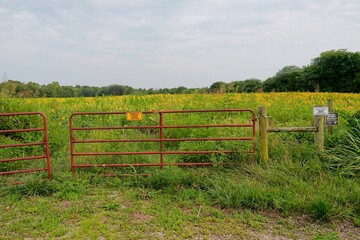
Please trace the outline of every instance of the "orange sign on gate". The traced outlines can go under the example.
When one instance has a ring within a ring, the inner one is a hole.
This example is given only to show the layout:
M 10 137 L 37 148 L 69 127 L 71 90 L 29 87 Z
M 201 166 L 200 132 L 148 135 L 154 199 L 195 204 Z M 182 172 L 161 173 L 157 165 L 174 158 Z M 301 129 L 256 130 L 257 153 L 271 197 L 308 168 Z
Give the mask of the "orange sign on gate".
M 142 112 L 127 112 L 126 115 L 127 120 L 130 121 L 138 121 L 142 120 L 143 116 L 142 117 Z

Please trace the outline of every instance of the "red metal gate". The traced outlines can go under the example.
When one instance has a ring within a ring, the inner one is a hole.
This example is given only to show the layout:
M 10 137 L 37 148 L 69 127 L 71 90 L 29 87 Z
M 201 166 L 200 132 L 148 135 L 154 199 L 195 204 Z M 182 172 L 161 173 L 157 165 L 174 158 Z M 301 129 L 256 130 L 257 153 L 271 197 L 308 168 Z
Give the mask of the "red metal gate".
M 172 155 L 201 155 L 224 154 L 237 154 L 242 153 L 251 154 L 254 159 L 256 150 L 255 139 L 255 127 L 256 117 L 254 111 L 250 109 L 225 109 L 223 110 L 186 110 L 164 111 L 128 112 L 82 112 L 74 113 L 69 117 L 70 133 L 71 169 L 73 174 L 76 168 L 101 167 L 118 167 L 157 166 L 161 168 L 168 165 L 181 166 L 207 166 L 212 165 L 213 161 L 187 162 L 171 162 L 165 161 L 165 156 Z M 98 158 L 106 156 L 130 156 L 149 156 L 145 160 L 151 156 L 158 156 L 157 161 L 143 162 L 123 162 L 113 159 L 113 163 L 83 160 L 89 157 Z M 206 142 L 213 142 L 209 149 L 200 150 L 196 149 L 185 150 L 181 148 L 187 142 L 195 142 L 200 146 Z M 153 145 L 154 149 L 146 151 L 140 147 L 133 151 L 134 147 L 123 146 L 130 143 Z M 229 150 L 225 146 L 219 149 L 219 145 L 230 145 L 229 142 L 235 142 L 239 145 L 231 145 Z M 243 142 L 247 143 L 245 149 L 236 149 Z M 101 146 L 107 144 L 119 144 L 112 148 Z M 224 121 L 224 115 L 232 115 L 236 115 Z M 223 133 L 235 136 L 215 136 Z M 108 132 L 113 132 L 110 138 L 105 136 Z M 141 134 L 136 138 L 134 131 Z M 75 159 L 81 158 L 81 162 L 76 162 Z M 195 120 L 201 124 L 192 124 Z M 240 114 L 245 116 L 236 117 Z
M 5 170 L 0 171 L 0 175 L 4 175 L 33 172 L 46 171 L 48 172 L 48 177 L 52 178 L 50 160 L 50 156 L 46 118 L 44 114 L 39 112 L 23 112 L 19 113 L 0 113 L 0 120 L 4 120 L 0 126 L 0 140 L 11 139 L 11 142 L 21 142 L 19 143 L 0 143 L 0 150 L 12 149 L 16 151 L 13 152 L 20 152 L 22 156 L 15 156 L 14 155 L 10 157 L 5 156 L 4 159 L 4 153 L 0 155 L 0 167 L 2 164 Z M 6 170 L 5 164 L 13 162 L 26 161 L 32 162 L 40 159 L 46 159 L 45 167 L 41 167 L 26 169 Z M 42 126 L 32 127 L 27 127 L 17 128 L 16 123 L 22 123 L 24 124 L 21 119 L 17 119 L 15 118 L 22 116 L 30 118 L 30 116 L 39 116 L 42 118 L 37 120 L 41 121 Z M 22 133 L 29 134 L 32 132 L 43 132 L 43 137 L 42 141 L 30 142 L 26 142 L 26 137 L 19 138 L 16 134 Z M 24 147 L 33 148 L 37 146 L 40 146 L 42 154 L 38 155 L 27 155 L 26 151 L 19 150 Z M 11 126 L 12 124 L 5 126 L 7 122 L 10 123 L 12 122 L 14 126 Z

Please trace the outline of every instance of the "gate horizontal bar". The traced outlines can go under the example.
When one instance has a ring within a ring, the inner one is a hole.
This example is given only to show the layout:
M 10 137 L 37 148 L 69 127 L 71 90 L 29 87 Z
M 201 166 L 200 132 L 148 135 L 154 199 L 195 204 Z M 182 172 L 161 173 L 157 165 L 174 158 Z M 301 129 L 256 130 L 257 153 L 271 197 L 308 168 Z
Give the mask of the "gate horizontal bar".
M 162 127 L 158 126 L 115 126 L 111 127 L 77 127 L 71 128 L 71 130 L 76 131 L 80 131 L 97 130 L 109 130 L 126 129 L 159 129 Z
M 43 131 L 46 129 L 42 128 L 30 128 L 28 129 L 12 129 L 4 130 L 0 130 L 0 133 L 6 133 L 25 132 L 39 131 Z
M 188 125 L 160 126 L 124 126 L 104 127 L 75 127 L 70 129 L 73 130 L 79 131 L 84 130 L 108 130 L 127 129 L 158 129 L 163 128 L 167 129 L 176 128 L 199 128 L 218 127 L 253 127 L 253 125 L 251 124 L 207 124 L 205 125 Z
M 77 153 L 73 153 L 73 156 L 102 156 L 121 155 L 155 155 L 166 154 L 170 155 L 185 154 L 208 154 L 227 153 L 225 154 L 234 153 L 253 153 L 253 151 L 232 151 L 226 150 L 220 151 L 222 150 L 217 150 L 215 151 L 175 151 L 149 152 L 151 151 L 147 152 L 146 151 L 142 152 L 91 152 Z
M 254 125 L 250 124 L 206 124 L 204 125 L 186 125 L 168 126 L 163 126 L 163 128 L 168 128 L 166 129 L 173 128 L 207 128 L 212 127 L 210 128 L 216 127 L 214 128 L 225 127 L 251 127 Z
M 29 157 L 24 157 L 16 158 L 0 159 L 0 162 L 12 162 L 16 161 L 29 160 L 33 160 L 47 158 L 47 156 L 31 156 Z
M 143 163 L 125 164 L 120 163 L 118 164 L 78 164 L 75 166 L 79 168 L 96 167 L 130 167 L 149 166 L 210 166 L 214 164 L 209 162 L 207 163 L 208 162 L 204 163 L 162 163 L 164 164 L 158 163 Z
M 238 140 L 245 141 L 251 141 L 255 139 L 251 137 L 246 137 L 248 138 L 187 138 L 167 139 L 162 139 L 164 140 L 158 139 L 146 139 L 136 140 L 138 139 L 130 140 L 115 140 L 111 139 L 107 140 L 73 140 L 70 142 L 75 143 L 117 143 L 115 142 L 122 143 L 128 143 L 135 142 L 133 143 L 140 142 L 162 142 L 160 141 L 167 142 L 187 141 L 234 141 Z
M 163 113 L 167 114 L 178 113 L 209 113 L 214 112 L 212 113 L 221 112 L 250 112 L 255 115 L 254 111 L 251 109 L 206 109 L 204 110 L 171 110 L 151 111 L 142 111 L 143 114 L 154 114 Z M 120 112 L 78 112 L 71 114 L 70 118 L 77 115 L 118 115 L 125 114 L 128 112 L 122 111 Z
M 0 172 L 0 175 L 7 175 L 14 174 L 23 173 L 36 172 L 43 171 L 47 171 L 50 169 L 46 168 L 39 168 L 37 169 L 32 169 L 20 170 L 12 171 L 4 172 Z
M 12 144 L 0 145 L 0 148 L 4 148 L 19 147 L 24 147 L 31 146 L 42 145 L 45 143 L 43 142 L 34 142 L 32 143 L 28 143 L 16 144 Z
M 13 112 L 11 113 L 0 113 L 0 117 L 13 116 L 29 115 L 40 115 L 44 117 L 46 116 L 41 112 Z
M 221 112 L 251 112 L 255 114 L 252 109 L 204 109 L 202 110 L 163 110 L 158 112 L 169 114 L 174 113 L 204 113 Z

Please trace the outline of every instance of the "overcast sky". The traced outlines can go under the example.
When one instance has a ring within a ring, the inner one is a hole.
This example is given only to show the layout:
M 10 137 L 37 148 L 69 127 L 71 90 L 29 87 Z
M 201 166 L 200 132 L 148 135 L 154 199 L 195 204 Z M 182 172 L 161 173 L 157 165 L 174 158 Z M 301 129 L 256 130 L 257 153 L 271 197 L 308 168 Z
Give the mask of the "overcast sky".
M 14 80 L 47 84 L 57 80 L 61 85 L 77 85 L 106 86 L 112 84 L 128 85 L 136 88 L 197 87 L 210 86 L 213 82 L 220 81 L 228 82 L 256 78 L 263 80 L 272 76 L 283 67 L 289 65 L 303 66 L 308 64 L 323 51 L 335 49 L 347 49 L 351 51 L 360 51 L 360 0 L 354 0 L 179 0 L 78 0 L 74 1 L 56 0 L 0 0 L 0 74 Z

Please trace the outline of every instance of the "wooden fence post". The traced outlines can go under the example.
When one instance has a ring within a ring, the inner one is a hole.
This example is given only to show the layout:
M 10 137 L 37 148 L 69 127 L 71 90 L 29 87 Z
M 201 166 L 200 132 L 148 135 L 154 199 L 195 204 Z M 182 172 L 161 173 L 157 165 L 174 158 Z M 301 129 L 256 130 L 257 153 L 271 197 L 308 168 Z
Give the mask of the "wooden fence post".
M 314 123 L 316 128 L 317 126 L 317 130 L 315 133 L 315 146 L 317 150 L 322 151 L 324 150 L 324 116 L 314 116 Z
M 328 99 L 327 101 L 327 105 L 329 110 L 329 112 L 333 112 L 333 103 L 332 99 Z M 331 137 L 333 133 L 333 128 L 332 126 L 328 126 L 328 132 Z
M 269 157 L 268 150 L 268 138 L 267 134 L 268 134 L 267 130 L 268 126 L 267 114 L 266 107 L 259 107 L 259 126 L 260 146 L 260 150 L 261 160 L 265 162 L 268 162 Z

